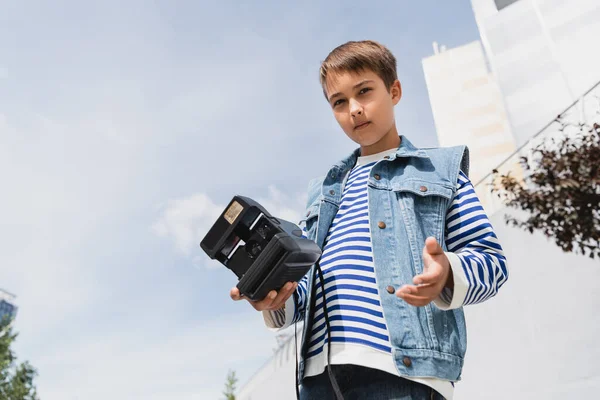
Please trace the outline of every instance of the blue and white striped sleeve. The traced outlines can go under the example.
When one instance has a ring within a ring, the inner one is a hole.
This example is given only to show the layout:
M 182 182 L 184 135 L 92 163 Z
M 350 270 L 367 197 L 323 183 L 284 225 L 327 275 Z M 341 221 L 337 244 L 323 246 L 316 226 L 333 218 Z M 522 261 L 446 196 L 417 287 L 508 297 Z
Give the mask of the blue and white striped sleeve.
M 454 289 L 445 288 L 434 303 L 438 308 L 445 310 L 455 309 L 467 305 L 480 303 L 494 296 L 508 278 L 508 273 L 505 256 L 497 237 L 468 177 L 461 171 L 458 178 L 456 193 L 446 215 L 446 237 L 445 242 L 454 280 Z
M 263 311 L 263 317 L 267 327 L 276 330 L 284 329 L 296 322 L 303 320 L 305 314 L 308 285 L 308 273 L 298 282 L 298 286 L 295 292 L 286 302 L 284 308 L 273 311 Z M 303 237 L 306 238 L 306 233 L 303 228 Z

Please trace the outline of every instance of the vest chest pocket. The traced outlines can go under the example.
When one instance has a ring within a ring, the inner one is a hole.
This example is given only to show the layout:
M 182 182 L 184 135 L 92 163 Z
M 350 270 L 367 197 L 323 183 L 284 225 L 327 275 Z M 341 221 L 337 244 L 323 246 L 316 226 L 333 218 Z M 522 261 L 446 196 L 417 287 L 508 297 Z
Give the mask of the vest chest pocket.
M 406 223 L 409 223 L 420 231 L 424 237 L 433 236 L 439 241 L 443 242 L 446 213 L 454 192 L 451 186 L 440 183 L 422 180 L 412 179 L 400 182 L 393 188 L 399 205 L 401 213 L 404 217 Z

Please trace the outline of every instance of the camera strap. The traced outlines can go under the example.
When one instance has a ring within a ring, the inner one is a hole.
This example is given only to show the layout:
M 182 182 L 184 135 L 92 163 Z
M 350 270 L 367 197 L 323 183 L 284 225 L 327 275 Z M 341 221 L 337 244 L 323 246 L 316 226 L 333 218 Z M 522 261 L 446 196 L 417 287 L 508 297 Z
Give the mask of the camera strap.
M 320 282 L 323 295 L 323 309 L 327 333 L 327 370 L 328 376 L 337 400 L 343 400 L 343 396 L 340 389 L 331 366 L 331 330 L 326 301 L 325 287 L 322 270 L 318 261 L 315 265 L 316 267 L 313 273 L 317 274 Z M 312 331 L 312 315 L 305 315 L 306 335 L 302 348 L 303 357 L 306 358 L 308 350 L 308 344 L 310 340 L 310 336 Z M 310 306 L 311 314 L 313 314 L 316 306 L 316 286 L 313 278 L 313 284 L 311 290 L 311 302 Z M 298 400 L 299 398 L 298 366 L 297 353 L 297 347 L 296 348 L 296 394 Z M 295 336 L 295 342 L 297 346 L 297 336 Z M 296 301 L 295 296 L 293 301 Z M 297 302 L 296 305 L 297 310 Z

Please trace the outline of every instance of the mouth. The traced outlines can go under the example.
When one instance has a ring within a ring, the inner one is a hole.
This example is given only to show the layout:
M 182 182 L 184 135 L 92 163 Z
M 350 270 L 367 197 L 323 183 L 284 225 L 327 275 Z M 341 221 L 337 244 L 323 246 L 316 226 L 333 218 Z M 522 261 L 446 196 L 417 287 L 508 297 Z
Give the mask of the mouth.
M 371 124 L 369 123 L 371 122 L 368 121 L 364 122 L 355 126 L 354 129 L 355 130 L 360 130 L 365 128 Z

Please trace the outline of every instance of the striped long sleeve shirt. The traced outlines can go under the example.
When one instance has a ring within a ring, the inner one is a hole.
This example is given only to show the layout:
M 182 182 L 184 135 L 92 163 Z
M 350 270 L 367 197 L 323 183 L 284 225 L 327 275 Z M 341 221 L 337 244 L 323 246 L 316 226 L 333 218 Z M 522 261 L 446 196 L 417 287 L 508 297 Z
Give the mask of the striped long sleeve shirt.
M 339 210 L 330 227 L 326 238 L 320 265 L 323 273 L 328 313 L 331 324 L 332 348 L 332 363 L 355 363 L 358 359 L 362 365 L 398 374 L 392 363 L 391 348 L 376 283 L 369 228 L 367 182 L 371 167 L 388 152 L 370 156 L 360 157 L 357 164 L 350 173 L 343 192 Z M 481 302 L 495 295 L 508 276 L 504 254 L 490 223 L 467 176 L 460 172 L 456 186 L 456 191 L 446 215 L 446 254 L 450 262 L 454 281 L 454 290 L 445 289 L 434 302 L 437 307 L 447 310 Z M 323 295 L 321 284 L 317 280 L 313 326 L 309 340 L 306 376 L 319 374 L 325 366 L 323 352 L 326 342 L 326 329 L 324 320 L 322 299 Z M 308 276 L 300 281 L 295 295 L 298 307 L 296 309 L 293 298 L 287 301 L 285 310 L 263 312 L 267 326 L 274 328 L 284 328 L 303 318 L 306 305 Z M 432 380 L 422 382 L 435 388 L 447 398 L 452 398 L 452 387 L 449 383 Z M 344 344 L 343 350 L 336 348 L 334 344 Z

